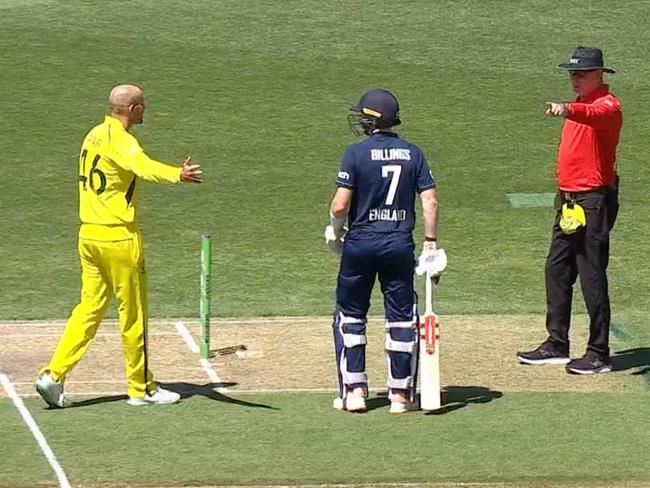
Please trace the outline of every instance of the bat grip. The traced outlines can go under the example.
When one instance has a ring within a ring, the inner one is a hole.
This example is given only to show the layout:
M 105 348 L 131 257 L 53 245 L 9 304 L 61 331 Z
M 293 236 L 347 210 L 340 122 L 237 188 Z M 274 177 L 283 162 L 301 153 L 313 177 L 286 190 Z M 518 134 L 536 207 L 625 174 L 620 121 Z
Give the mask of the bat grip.
M 425 279 L 425 314 L 429 314 L 433 312 L 432 295 L 432 282 L 433 278 L 429 272 L 427 272 L 424 277 Z

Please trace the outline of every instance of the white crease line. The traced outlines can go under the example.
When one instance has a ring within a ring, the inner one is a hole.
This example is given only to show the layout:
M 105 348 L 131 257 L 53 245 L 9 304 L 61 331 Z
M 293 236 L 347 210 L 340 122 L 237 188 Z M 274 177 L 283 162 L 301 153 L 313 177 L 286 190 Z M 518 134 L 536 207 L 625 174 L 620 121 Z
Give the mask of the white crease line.
M 199 354 L 199 348 L 183 322 L 178 322 L 174 325 L 177 331 L 181 336 L 190 349 L 193 354 Z
M 212 388 L 212 390 L 221 393 L 227 393 L 231 396 L 244 395 L 271 394 L 281 394 L 296 393 L 315 394 L 338 393 L 338 388 L 316 388 L 310 389 L 306 388 L 269 389 L 244 389 Z M 66 389 L 66 395 L 72 398 L 74 404 L 80 398 L 86 398 L 108 396 L 120 396 L 127 397 L 125 390 L 115 391 L 95 391 L 71 392 Z M 584 392 L 584 390 L 536 390 L 532 393 L 579 393 Z M 387 387 L 370 387 L 369 392 L 383 394 L 387 393 Z M 531 393 L 531 390 L 521 389 L 506 390 L 509 393 Z M 32 393 L 30 388 L 30 393 L 25 393 L 21 395 L 23 398 L 38 397 L 38 393 Z M 162 382 L 163 386 L 166 383 Z M 0 400 L 2 396 L 0 393 Z
M 116 379 L 112 380 L 66 380 L 65 384 L 66 388 L 66 393 L 68 393 L 68 388 L 75 385 L 96 384 L 121 384 L 125 381 L 122 379 Z M 169 379 L 165 379 L 162 383 L 187 383 L 197 381 L 200 379 L 203 380 L 203 375 L 201 375 L 201 378 L 191 378 Z M 28 385 L 34 386 L 34 381 L 13 381 L 12 383 L 17 386 Z
M 241 389 L 231 390 L 231 393 L 256 394 L 259 393 L 329 393 L 340 391 L 335 387 L 329 388 L 290 388 L 268 389 L 264 388 L 258 389 Z M 385 387 L 370 387 L 367 391 L 374 392 L 386 392 L 387 388 Z
M 340 391 L 337 387 L 332 387 L 330 388 L 282 388 L 274 389 L 270 388 L 250 389 L 231 389 L 230 394 L 256 394 L 261 393 L 265 394 L 286 393 L 331 393 Z M 387 387 L 369 387 L 368 391 L 375 393 L 387 392 Z
M 66 390 L 66 397 L 71 398 L 73 405 L 77 400 L 77 398 L 95 397 L 114 396 L 122 396 L 127 399 L 127 394 L 125 390 L 115 391 L 100 391 L 80 392 L 76 393 L 74 392 L 70 392 Z M 38 393 L 25 393 L 21 396 L 25 398 L 34 397 L 39 397 Z
M 36 440 L 56 475 L 61 488 L 72 488 L 70 483 L 66 475 L 42 433 L 31 414 L 16 391 L 8 376 L 4 374 L 0 374 L 0 382 L 8 396 L 10 397 Z
M 245 395 L 264 394 L 303 393 L 334 393 L 338 392 L 338 388 L 315 388 L 311 389 L 307 388 L 266 389 L 240 389 L 214 388 L 214 391 L 222 393 L 228 393 L 231 395 L 243 394 Z M 120 391 L 74 392 L 66 391 L 66 395 L 77 398 L 86 397 L 116 395 L 121 395 L 126 396 L 125 390 Z M 369 392 L 386 392 L 387 388 L 369 388 Z M 38 393 L 25 393 L 21 397 L 39 397 Z M 163 384 L 168 383 L 163 381 Z M 21 383 L 23 386 L 25 383 Z M 33 385 L 33 383 L 28 384 Z
M 186 326 L 183 322 L 177 322 L 174 324 L 176 329 L 188 346 L 191 351 L 196 354 L 199 354 L 199 348 Z M 199 361 L 202 367 L 212 382 L 217 383 L 221 383 L 223 382 L 208 360 L 204 358 L 200 358 Z M 219 387 L 214 390 L 220 393 L 228 393 L 228 389 L 224 387 Z
M 32 334 L 29 333 L 25 334 L 0 334 L 0 341 L 4 338 L 23 338 L 46 337 L 60 337 L 61 333 L 40 333 Z M 174 332 L 149 332 L 147 336 L 175 336 L 178 335 Z M 98 333 L 93 337 L 121 337 L 121 333 Z
M 300 323 L 331 322 L 332 316 L 275 316 L 273 317 L 255 317 L 229 318 L 217 318 L 213 317 L 210 319 L 212 324 L 217 326 L 220 324 L 228 325 L 271 324 L 277 323 L 286 324 L 287 322 Z M 67 320 L 54 319 L 52 320 L 28 320 L 4 321 L 0 322 L 0 327 L 33 327 L 64 326 Z M 175 326 L 176 323 L 181 322 L 187 325 L 198 326 L 199 321 L 195 318 L 161 319 L 149 318 L 149 323 L 155 327 L 160 325 Z M 371 322 L 384 322 L 383 318 L 379 316 L 371 316 L 367 318 Z M 113 319 L 102 320 L 102 324 L 111 325 L 117 325 L 117 320 Z
M 243 317 L 239 318 L 233 317 L 223 318 L 211 317 L 211 323 L 216 326 L 223 325 L 239 325 L 305 323 L 331 323 L 332 315 L 326 316 L 283 316 L 261 317 Z M 64 319 L 55 319 L 49 320 L 40 319 L 36 320 L 0 320 L 0 327 L 35 327 L 64 326 L 68 321 Z M 149 318 L 149 322 L 153 327 L 160 326 L 174 326 L 179 322 L 192 327 L 198 326 L 199 322 L 197 318 L 188 317 L 171 319 L 163 318 Z M 445 316 L 450 318 L 473 319 L 477 320 L 486 319 L 496 316 L 495 314 L 455 314 Z M 517 318 L 521 319 L 526 318 L 543 319 L 543 314 L 503 314 L 499 317 Z M 367 320 L 372 323 L 384 323 L 383 315 L 370 315 Z M 118 324 L 117 319 L 105 319 L 101 323 L 109 326 Z M 572 318 L 582 320 L 586 318 L 587 314 L 572 314 Z

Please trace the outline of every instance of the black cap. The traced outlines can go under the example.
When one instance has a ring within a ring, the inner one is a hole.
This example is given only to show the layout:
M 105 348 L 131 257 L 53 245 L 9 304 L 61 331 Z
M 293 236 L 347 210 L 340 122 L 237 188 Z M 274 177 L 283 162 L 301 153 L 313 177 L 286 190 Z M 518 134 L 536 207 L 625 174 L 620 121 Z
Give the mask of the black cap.
M 559 65 L 560 68 L 570 71 L 575 71 L 602 70 L 608 73 L 616 73 L 613 69 L 604 66 L 602 50 L 594 47 L 587 47 L 579 46 L 575 50 L 568 63 L 564 63 Z
M 395 96 L 385 89 L 372 89 L 363 94 L 358 104 L 351 108 L 366 117 L 375 118 L 377 127 L 386 127 L 399 125 L 401 122 L 399 116 L 399 104 Z

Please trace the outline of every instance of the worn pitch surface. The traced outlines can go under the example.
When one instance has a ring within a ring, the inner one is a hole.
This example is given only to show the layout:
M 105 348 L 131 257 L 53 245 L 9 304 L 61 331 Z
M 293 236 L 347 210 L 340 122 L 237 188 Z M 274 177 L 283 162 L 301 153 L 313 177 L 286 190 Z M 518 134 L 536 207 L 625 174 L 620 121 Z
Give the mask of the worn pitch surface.
M 535 347 L 545 336 L 543 317 L 537 316 L 450 316 L 441 318 L 441 373 L 443 386 L 484 388 L 489 391 L 628 391 L 643 389 L 641 382 L 628 371 L 585 377 L 566 375 L 563 367 L 547 366 L 534 367 L 518 364 L 515 355 L 517 350 Z M 209 363 L 231 392 L 336 389 L 336 380 L 332 346 L 331 319 L 323 317 L 298 317 L 273 319 L 217 320 L 212 322 L 212 346 L 215 352 Z M 60 322 L 0 323 L 0 340 L 3 344 L 0 360 L 0 371 L 8 374 L 21 395 L 34 394 L 33 381 L 38 370 L 49 358 L 65 324 Z M 70 394 L 125 394 L 124 369 L 119 331 L 115 323 L 109 321 L 101 327 L 87 354 L 66 380 L 66 391 Z M 178 332 L 174 321 L 153 321 L 150 330 L 150 365 L 159 381 L 203 385 L 211 381 L 199 361 Z M 371 387 L 385 388 L 386 362 L 383 350 L 384 329 L 382 320 L 371 319 L 368 326 L 367 368 Z M 587 327 L 584 317 L 578 317 L 573 328 L 573 355 L 581 355 L 584 350 Z M 198 342 L 199 330 L 197 321 L 183 320 L 194 339 Z

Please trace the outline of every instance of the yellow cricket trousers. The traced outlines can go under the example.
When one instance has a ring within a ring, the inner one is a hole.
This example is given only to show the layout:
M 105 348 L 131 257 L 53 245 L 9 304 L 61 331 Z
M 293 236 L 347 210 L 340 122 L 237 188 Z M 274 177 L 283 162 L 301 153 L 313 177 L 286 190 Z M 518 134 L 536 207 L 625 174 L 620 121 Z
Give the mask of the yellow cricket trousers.
M 142 242 L 140 232 L 134 232 L 131 239 L 112 241 L 104 241 L 79 238 L 78 247 L 82 270 L 81 302 L 74 308 L 49 364 L 40 370 L 39 375 L 48 370 L 56 381 L 64 382 L 66 376 L 86 353 L 104 315 L 112 294 L 116 297 L 123 346 L 129 397 L 143 397 L 146 393 L 155 391 L 153 375 L 148 368 L 147 359 L 147 303 L 146 280 Z

